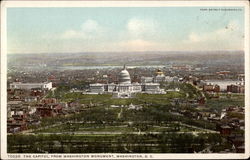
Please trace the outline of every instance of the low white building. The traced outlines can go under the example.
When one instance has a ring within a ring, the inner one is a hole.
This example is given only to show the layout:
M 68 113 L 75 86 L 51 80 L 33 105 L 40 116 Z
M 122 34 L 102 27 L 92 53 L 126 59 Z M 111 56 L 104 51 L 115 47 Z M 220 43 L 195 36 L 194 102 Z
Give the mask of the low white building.
M 18 82 L 14 82 L 10 84 L 10 89 L 24 89 L 29 90 L 35 88 L 43 89 L 47 90 L 45 89 L 49 90 L 52 89 L 52 82 L 36 83 L 26 83 Z
M 142 90 L 146 92 L 144 93 L 154 94 L 158 94 L 163 92 L 160 88 L 160 84 L 158 83 L 144 83 L 146 84 L 142 84 L 142 85 L 144 89 Z
M 153 82 L 154 78 L 155 77 L 146 77 L 142 76 L 141 79 L 141 83 L 149 83 Z
M 35 96 L 27 96 L 29 97 L 25 97 L 24 100 L 26 102 L 35 102 L 39 99 Z
M 104 88 L 104 84 L 97 83 L 95 84 L 90 84 L 90 88 L 91 92 L 95 93 L 99 93 L 100 94 L 104 92 L 105 91 Z

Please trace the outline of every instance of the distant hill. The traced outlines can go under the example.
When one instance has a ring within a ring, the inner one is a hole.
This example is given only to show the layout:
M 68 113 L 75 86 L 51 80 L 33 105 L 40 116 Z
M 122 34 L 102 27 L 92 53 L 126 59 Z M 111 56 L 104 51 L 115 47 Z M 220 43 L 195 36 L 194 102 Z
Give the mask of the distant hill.
M 179 64 L 207 64 L 211 65 L 216 64 L 232 64 L 230 65 L 239 64 L 244 64 L 244 51 L 211 51 L 189 52 L 184 52 L 170 51 L 162 52 L 152 51 L 150 52 L 97 52 L 69 53 L 53 53 L 31 54 L 11 54 L 7 55 L 8 62 L 8 66 L 31 66 L 35 65 L 58 66 L 82 66 L 105 65 L 121 65 L 125 63 L 131 65 L 154 65 Z

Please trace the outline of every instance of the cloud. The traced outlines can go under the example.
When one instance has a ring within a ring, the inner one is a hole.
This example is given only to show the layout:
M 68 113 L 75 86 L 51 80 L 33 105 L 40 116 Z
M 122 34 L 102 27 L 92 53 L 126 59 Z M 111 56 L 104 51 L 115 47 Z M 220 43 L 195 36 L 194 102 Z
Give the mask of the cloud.
M 244 46 L 243 30 L 242 32 L 240 29 L 239 24 L 235 21 L 230 21 L 227 25 L 222 28 L 209 32 L 203 33 L 192 32 L 188 35 L 187 39 L 184 39 L 182 43 L 190 49 L 202 50 L 206 49 L 207 50 L 229 50 L 227 49 L 236 50 L 242 50 Z
M 123 36 L 125 35 L 129 37 L 127 38 L 132 38 L 136 39 L 140 38 L 141 39 L 151 37 L 156 35 L 157 31 L 157 25 L 158 25 L 154 20 L 148 19 L 146 19 L 132 18 L 128 20 L 126 27 L 125 34 L 124 32 Z
M 141 32 L 139 33 L 146 32 L 151 31 L 151 32 L 155 30 L 156 29 L 155 27 L 155 23 L 157 23 L 152 20 L 144 20 L 136 18 L 133 18 L 129 20 L 127 24 L 127 27 L 128 31 L 133 32 L 131 33 L 137 32 Z
M 129 19 L 125 25 L 123 31 L 122 29 L 118 35 L 117 42 L 113 42 L 111 46 L 113 46 L 114 47 L 110 49 L 112 50 L 121 51 L 145 51 L 160 50 L 162 49 L 164 45 L 159 43 L 157 37 L 159 34 L 159 25 L 155 20 L 149 19 L 145 19 L 134 17 Z
M 104 31 L 104 28 L 99 25 L 96 21 L 90 19 L 88 20 L 87 20 L 82 24 L 80 29 L 78 30 L 73 30 L 71 29 L 64 32 L 61 36 L 62 39 L 95 39 L 99 36 L 101 36 Z
M 102 29 L 98 23 L 96 21 L 92 20 L 88 20 L 84 22 L 81 26 L 82 31 L 83 31 L 87 33 L 100 32 Z
M 166 48 L 160 43 L 159 43 L 152 41 L 148 41 L 141 39 L 136 39 L 134 40 L 122 41 L 115 44 L 114 45 L 118 47 L 122 51 L 153 51 L 157 50 L 158 51 L 164 49 L 162 48 Z
M 61 37 L 64 39 L 79 38 L 84 38 L 85 37 L 85 33 L 81 31 L 69 30 L 68 30 L 64 32 Z

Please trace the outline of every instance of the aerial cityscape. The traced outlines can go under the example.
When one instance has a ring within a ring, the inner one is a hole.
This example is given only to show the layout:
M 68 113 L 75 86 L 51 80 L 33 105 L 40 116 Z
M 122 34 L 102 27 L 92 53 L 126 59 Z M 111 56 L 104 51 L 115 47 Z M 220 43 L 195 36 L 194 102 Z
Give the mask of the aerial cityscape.
M 8 9 L 7 98 L 7 153 L 14 153 L 245 153 L 245 86 L 244 17 L 243 9 L 238 7 L 237 13 L 223 10 L 214 14 L 193 6 L 185 9 L 176 7 L 144 8 L 128 8 L 40 8 L 32 9 L 14 8 Z M 171 12 L 176 14 L 175 20 L 168 16 Z

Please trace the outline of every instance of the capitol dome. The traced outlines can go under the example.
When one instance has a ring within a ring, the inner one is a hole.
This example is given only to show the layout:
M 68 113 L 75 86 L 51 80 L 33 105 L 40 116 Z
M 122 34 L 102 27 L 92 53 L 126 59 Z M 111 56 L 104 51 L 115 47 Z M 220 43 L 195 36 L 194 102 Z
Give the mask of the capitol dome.
M 131 82 L 130 74 L 129 73 L 126 69 L 126 68 L 125 64 L 123 69 L 119 74 L 119 83 L 122 84 L 130 84 Z

